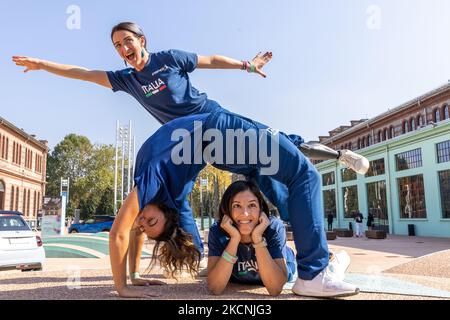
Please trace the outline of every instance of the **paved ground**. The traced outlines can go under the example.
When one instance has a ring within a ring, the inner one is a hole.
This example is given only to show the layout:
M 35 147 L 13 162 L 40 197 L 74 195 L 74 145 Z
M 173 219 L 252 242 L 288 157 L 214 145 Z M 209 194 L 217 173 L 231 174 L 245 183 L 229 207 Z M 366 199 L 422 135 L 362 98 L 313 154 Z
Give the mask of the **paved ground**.
M 361 238 L 339 238 L 328 243 L 331 250 L 345 249 L 351 255 L 352 263 L 348 271 L 350 275 L 386 276 L 411 283 L 450 292 L 450 279 L 448 272 L 450 265 L 450 239 L 393 236 L 383 240 L 377 240 Z M 0 273 L 0 299 L 85 299 L 89 300 L 108 299 L 119 299 L 114 290 L 111 272 L 109 268 L 109 256 L 98 258 L 69 259 L 53 258 L 47 259 L 43 272 L 33 272 L 5 271 Z M 213 296 L 208 292 L 205 279 L 182 278 L 178 281 L 163 279 L 160 268 L 154 268 L 149 276 L 163 280 L 167 285 L 140 289 L 156 294 L 155 299 L 180 299 L 184 300 L 201 299 L 241 299 L 245 300 L 280 299 L 310 299 L 293 295 L 290 290 L 284 290 L 279 297 L 273 298 L 267 295 L 265 288 L 259 287 L 230 284 L 224 294 L 220 296 Z M 439 299 L 434 297 L 362 292 L 357 296 L 341 298 L 351 300 L 373 300 L 386 299 L 390 300 L 431 299 Z M 142 259 L 142 273 L 147 268 L 149 261 L 148 255 Z M 293 243 L 289 241 L 289 245 L 293 247 Z

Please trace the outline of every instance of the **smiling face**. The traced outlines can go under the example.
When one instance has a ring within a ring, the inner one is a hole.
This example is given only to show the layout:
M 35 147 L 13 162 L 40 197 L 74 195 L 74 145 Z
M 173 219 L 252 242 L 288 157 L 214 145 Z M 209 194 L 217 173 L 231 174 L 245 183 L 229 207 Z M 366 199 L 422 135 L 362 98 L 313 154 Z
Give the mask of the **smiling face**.
M 114 46 L 121 58 L 125 60 L 130 65 L 137 69 L 141 69 L 145 63 L 147 59 L 147 53 L 145 49 L 145 37 L 138 37 L 133 33 L 129 31 L 124 30 L 120 30 L 113 33 L 112 39 Z M 141 56 L 142 50 L 144 50 L 144 57 Z
M 141 231 L 145 233 L 149 238 L 154 239 L 156 238 L 163 232 L 166 221 L 165 215 L 157 206 L 153 205 L 147 205 L 137 217 L 137 223 Z
M 231 217 L 242 236 L 250 236 L 253 230 L 259 222 L 260 212 L 260 206 L 257 198 L 251 191 L 247 190 L 236 194 L 231 201 Z

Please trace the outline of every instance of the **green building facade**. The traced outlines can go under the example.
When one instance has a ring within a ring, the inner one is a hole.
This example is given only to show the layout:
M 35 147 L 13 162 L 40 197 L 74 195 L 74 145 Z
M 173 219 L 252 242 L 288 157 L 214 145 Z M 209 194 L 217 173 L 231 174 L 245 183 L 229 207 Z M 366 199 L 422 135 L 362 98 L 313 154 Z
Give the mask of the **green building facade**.
M 374 229 L 385 229 L 389 234 L 404 235 L 411 234 L 412 229 L 416 236 L 450 237 L 450 119 L 425 126 L 416 130 L 356 151 L 365 156 L 370 162 L 370 169 L 366 175 L 359 175 L 345 168 L 335 161 L 327 161 L 316 164 L 322 180 L 322 206 L 324 210 L 325 227 L 327 214 L 331 212 L 335 217 L 333 224 L 333 228 L 349 228 L 349 222 L 354 223 L 352 216 L 356 210 L 363 213 L 365 229 L 369 211 L 374 217 Z

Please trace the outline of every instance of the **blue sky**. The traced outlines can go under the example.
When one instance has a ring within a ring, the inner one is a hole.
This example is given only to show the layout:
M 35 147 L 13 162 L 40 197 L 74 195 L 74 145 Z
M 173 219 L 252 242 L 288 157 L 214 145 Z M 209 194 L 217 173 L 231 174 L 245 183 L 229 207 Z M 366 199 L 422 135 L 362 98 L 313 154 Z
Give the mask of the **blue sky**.
M 194 86 L 229 109 L 286 132 L 299 134 L 310 141 L 351 120 L 375 116 L 448 81 L 450 77 L 450 0 L 390 0 L 386 1 L 344 0 L 290 0 L 270 1 L 238 0 L 216 1 L 210 0 L 120 1 L 26 1 L 0 2 L 0 24 L 2 32 L 0 51 L 0 115 L 29 133 L 48 141 L 52 148 L 67 134 L 75 133 L 87 136 L 94 143 L 114 143 L 116 119 L 126 123 L 131 120 L 135 129 L 137 148 L 160 126 L 131 96 L 111 91 L 93 84 L 62 78 L 40 71 L 25 74 L 11 62 L 11 55 L 27 55 L 58 62 L 83 66 L 91 69 L 116 70 L 125 66 L 111 44 L 109 36 L 111 27 L 121 21 L 134 21 L 141 25 L 148 38 L 150 52 L 173 48 L 194 52 L 202 55 L 219 54 L 239 59 L 250 59 L 259 51 L 273 51 L 273 59 L 266 67 L 267 79 L 236 70 L 197 70 L 190 75 Z M 66 11 L 70 5 L 79 6 L 81 29 L 68 30 L 66 23 L 70 16 Z

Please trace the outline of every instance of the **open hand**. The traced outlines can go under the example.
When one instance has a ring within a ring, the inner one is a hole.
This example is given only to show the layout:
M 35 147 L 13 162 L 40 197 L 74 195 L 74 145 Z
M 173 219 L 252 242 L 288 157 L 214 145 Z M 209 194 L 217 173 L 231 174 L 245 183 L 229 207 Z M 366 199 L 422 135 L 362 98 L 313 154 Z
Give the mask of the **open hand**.
M 253 59 L 251 62 L 254 64 L 255 68 L 255 73 L 257 73 L 261 75 L 262 77 L 266 78 L 266 74 L 261 70 L 264 66 L 265 64 L 271 60 L 272 56 L 272 52 L 265 52 L 262 56 L 260 51 Z
M 25 71 L 25 73 L 32 70 L 40 70 L 41 68 L 40 63 L 40 59 L 22 56 L 14 56 L 13 55 L 12 60 L 17 66 L 21 66 L 25 67 L 24 73 Z

